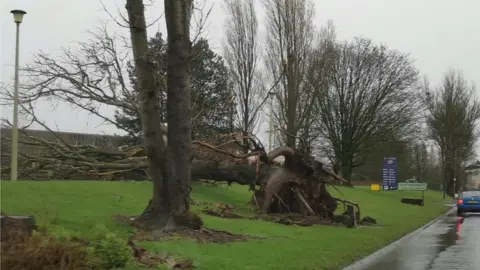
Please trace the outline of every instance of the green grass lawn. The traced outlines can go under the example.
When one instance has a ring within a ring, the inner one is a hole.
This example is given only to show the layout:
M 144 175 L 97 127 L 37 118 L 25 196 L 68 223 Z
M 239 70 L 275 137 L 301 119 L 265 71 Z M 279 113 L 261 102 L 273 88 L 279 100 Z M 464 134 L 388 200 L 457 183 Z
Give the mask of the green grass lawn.
M 195 265 L 200 269 L 338 269 L 384 246 L 419 227 L 443 213 L 448 209 L 441 201 L 441 193 L 432 191 L 425 192 L 426 203 L 424 207 L 414 206 L 399 203 L 402 197 L 421 197 L 421 192 L 394 191 L 390 192 L 371 192 L 367 186 L 355 188 L 340 188 L 346 199 L 360 203 L 362 217 L 370 216 L 376 219 L 380 227 L 350 229 L 341 227 L 316 226 L 312 227 L 298 227 L 281 225 L 257 220 L 235 219 L 225 219 L 202 215 L 207 227 L 251 235 L 266 236 L 267 240 L 254 240 L 225 244 L 201 244 L 186 240 L 176 240 L 160 242 L 147 242 L 142 244 L 150 250 L 166 252 L 193 259 Z M 115 223 L 111 217 L 115 215 L 130 215 L 139 214 L 144 208 L 151 195 L 151 182 L 47 181 L 43 182 L 18 181 L 20 182 L 1 182 L 1 211 L 11 215 L 35 215 L 39 224 L 47 226 L 52 233 L 84 236 L 90 234 L 93 227 L 98 224 L 104 224 L 126 238 L 133 230 L 127 226 Z M 234 185 L 229 187 L 225 185 L 210 186 L 196 183 L 193 187 L 193 199 L 205 202 L 218 202 L 234 204 L 240 213 L 248 213 L 247 203 L 251 195 L 247 187 Z M 334 196 L 342 197 L 336 191 L 332 190 Z M 202 206 L 196 206 L 193 210 L 198 210 Z

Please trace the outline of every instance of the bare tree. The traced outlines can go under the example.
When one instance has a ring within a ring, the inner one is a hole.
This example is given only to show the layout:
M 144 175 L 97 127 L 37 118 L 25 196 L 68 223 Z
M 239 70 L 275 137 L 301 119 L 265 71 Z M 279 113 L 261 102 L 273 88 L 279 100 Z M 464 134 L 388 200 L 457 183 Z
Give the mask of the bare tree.
M 62 56 L 57 59 L 44 52 L 39 52 L 31 63 L 25 66 L 22 71 L 25 77 L 20 97 L 21 102 L 25 104 L 40 101 L 50 101 L 53 105 L 63 102 L 90 113 L 110 124 L 115 125 L 116 121 L 113 116 L 105 113 L 102 109 L 114 108 L 129 111 L 137 111 L 136 104 L 131 102 L 132 98 L 132 90 L 129 83 L 125 58 L 129 58 L 129 53 L 117 45 L 117 37 L 109 34 L 106 29 L 103 24 L 89 33 L 91 37 L 88 41 L 76 43 L 80 47 L 76 50 L 64 48 Z M 6 104 L 12 101 L 8 89 L 2 89 L 2 103 Z
M 311 52 L 311 47 L 315 32 L 313 24 L 314 10 L 313 2 L 306 0 L 293 0 L 289 1 L 277 0 L 263 0 L 263 4 L 265 9 L 266 25 L 266 66 L 271 76 L 276 80 L 281 78 L 281 84 L 274 90 L 277 94 L 277 102 L 279 107 L 276 113 L 276 117 L 279 127 L 286 130 L 286 133 L 294 136 L 284 136 L 288 147 L 296 147 L 296 142 L 295 135 L 306 123 L 307 116 L 311 107 L 313 91 L 306 84 L 305 79 L 308 63 L 308 58 Z
M 148 39 L 144 11 L 144 5 L 142 0 L 127 0 L 126 5 L 130 27 L 131 40 L 137 83 L 136 89 L 139 94 L 139 107 L 144 137 L 144 146 L 146 151 L 148 168 L 153 184 L 153 196 L 148 208 L 144 212 L 141 217 L 143 221 L 152 221 L 152 224 L 157 224 L 162 227 L 168 224 L 174 226 L 176 225 L 170 217 L 172 210 L 170 206 L 172 201 L 169 183 L 175 181 L 171 156 L 167 154 L 167 147 L 163 139 L 164 132 L 160 123 L 160 115 L 157 102 L 159 98 L 159 92 L 157 88 L 154 71 L 148 57 Z
M 412 145 L 410 151 L 411 149 L 411 155 L 410 159 L 411 163 L 411 167 L 416 177 L 422 181 L 425 181 L 429 164 L 429 154 L 425 142 L 417 142 Z
M 435 90 L 431 89 L 429 82 L 426 79 L 423 86 L 426 95 L 425 100 L 428 111 L 427 122 L 430 138 L 437 144 L 440 149 L 442 164 L 444 171 L 444 191 L 448 194 L 452 196 L 455 191 L 453 188 L 454 184 L 453 179 L 459 176 L 461 162 L 466 161 L 474 156 L 474 145 L 478 138 L 477 127 L 477 122 L 480 118 L 480 103 L 476 97 L 475 92 L 475 85 L 470 85 L 463 76 L 461 72 L 451 69 L 444 75 L 443 84 Z
M 418 100 L 414 86 L 417 80 L 418 73 L 408 55 L 390 50 L 384 46 L 377 46 L 367 39 L 357 38 L 352 42 L 338 43 L 328 63 L 327 68 L 317 70 L 316 76 L 327 78 L 319 81 L 316 109 L 320 119 L 318 126 L 330 152 L 339 166 L 344 178 L 350 180 L 352 168 L 361 165 L 366 155 L 378 141 L 400 141 L 409 135 L 414 125 L 419 106 Z
M 140 111 L 144 137 L 144 143 L 149 171 L 154 185 L 154 190 L 151 202 L 140 218 L 139 221 L 145 221 L 149 224 L 172 229 L 186 224 L 180 224 L 180 217 L 185 216 L 189 208 L 188 200 L 189 194 L 188 186 L 190 178 L 191 140 L 190 78 L 189 71 L 191 58 L 190 51 L 190 38 L 189 34 L 192 0 L 179 1 L 165 0 L 165 13 L 168 35 L 167 95 L 167 115 L 169 128 L 168 137 L 168 148 L 163 138 L 165 131 L 160 122 L 160 116 L 158 104 L 158 91 L 155 78 L 155 73 L 149 59 L 148 41 L 143 2 L 142 0 L 128 0 L 126 5 L 130 26 L 131 40 L 138 86 Z
M 310 94 L 299 98 L 303 99 L 303 104 L 309 104 L 310 106 L 306 111 L 302 120 L 303 125 L 299 131 L 301 137 L 305 138 L 313 149 L 324 155 L 331 163 L 336 173 L 338 173 L 338 168 L 334 153 L 329 150 L 328 143 L 321 135 L 320 126 L 321 122 L 319 118 L 320 113 L 316 104 L 317 95 L 327 91 L 329 84 L 329 79 L 326 75 L 328 70 L 332 65 L 331 63 L 334 59 L 336 44 L 336 30 L 332 20 L 329 20 L 325 26 L 321 28 L 317 36 L 316 44 L 312 49 L 310 56 L 307 60 L 307 64 L 306 85 L 309 89 Z
M 190 107 L 191 98 L 190 83 L 190 65 L 191 59 L 190 22 L 193 6 L 193 0 L 164 0 L 168 39 L 167 91 L 167 116 L 169 129 L 168 136 L 168 153 L 173 156 L 174 174 L 173 182 L 169 182 L 169 194 L 171 201 L 172 213 L 176 216 L 184 215 L 189 209 L 188 198 L 189 200 L 189 182 L 191 177 L 190 164 L 192 156 L 191 148 L 192 146 L 191 134 L 192 126 L 191 122 L 192 114 L 192 110 Z
M 258 113 L 262 104 L 261 100 L 265 98 L 266 93 L 261 82 L 260 74 L 258 65 L 260 56 L 258 37 L 258 23 L 255 8 L 255 0 L 225 0 L 224 2 L 227 15 L 224 28 L 225 36 L 223 47 L 224 47 L 224 57 L 229 68 L 234 93 L 236 101 L 239 104 L 236 115 L 237 121 L 241 124 L 242 132 L 246 135 L 252 133 L 257 124 L 258 118 Z M 247 139 L 244 140 L 244 152 L 248 151 Z

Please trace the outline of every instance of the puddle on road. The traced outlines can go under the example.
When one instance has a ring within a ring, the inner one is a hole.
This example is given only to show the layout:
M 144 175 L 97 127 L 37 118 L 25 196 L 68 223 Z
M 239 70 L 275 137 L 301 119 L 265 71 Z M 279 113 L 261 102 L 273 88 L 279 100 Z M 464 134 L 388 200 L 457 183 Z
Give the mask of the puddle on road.
M 455 217 L 455 219 L 451 219 L 449 229 L 447 233 L 441 234 L 437 236 L 438 242 L 437 250 L 436 251 L 434 256 L 431 260 L 427 265 L 428 266 L 424 269 L 430 269 L 434 259 L 442 252 L 446 250 L 447 248 L 456 244 L 459 239 L 459 230 L 461 227 L 461 223 L 463 223 L 463 217 Z
M 459 237 L 457 232 L 461 227 L 462 218 L 457 218 L 454 214 L 446 217 L 439 222 L 433 225 L 404 244 L 395 249 L 385 256 L 383 260 L 376 264 L 366 269 L 371 270 L 416 270 L 429 269 L 431 264 L 436 257 L 450 246 L 455 245 Z

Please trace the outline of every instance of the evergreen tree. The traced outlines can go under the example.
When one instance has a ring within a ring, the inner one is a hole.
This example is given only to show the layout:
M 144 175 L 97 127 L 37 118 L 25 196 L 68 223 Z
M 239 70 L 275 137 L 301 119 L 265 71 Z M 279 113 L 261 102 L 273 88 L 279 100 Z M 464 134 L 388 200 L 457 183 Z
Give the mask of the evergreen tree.
M 233 129 L 233 114 L 235 111 L 233 100 L 233 94 L 229 86 L 228 71 L 221 56 L 212 51 L 206 39 L 200 39 L 192 46 L 191 79 L 191 96 L 193 112 L 192 125 L 192 137 L 198 139 L 209 137 L 216 133 L 222 133 L 227 132 Z M 166 115 L 166 108 L 167 96 L 166 91 L 167 49 L 167 45 L 161 33 L 159 32 L 149 40 L 149 53 L 154 67 L 159 94 L 160 118 L 162 122 L 167 122 Z M 142 130 L 139 112 L 130 110 L 123 109 L 115 112 L 115 117 L 118 128 L 129 131 L 127 143 L 132 144 L 139 144 L 142 140 Z M 129 62 L 128 69 L 130 81 L 132 85 L 136 85 L 135 69 L 133 63 Z M 139 103 L 135 91 L 128 95 L 129 102 Z

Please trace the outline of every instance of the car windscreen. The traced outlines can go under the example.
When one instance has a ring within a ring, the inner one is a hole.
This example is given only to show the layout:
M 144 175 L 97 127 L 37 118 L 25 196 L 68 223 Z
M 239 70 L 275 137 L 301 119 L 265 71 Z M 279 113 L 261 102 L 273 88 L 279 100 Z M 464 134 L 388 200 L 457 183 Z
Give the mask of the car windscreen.
M 462 193 L 462 197 L 480 197 L 480 191 L 466 191 Z

